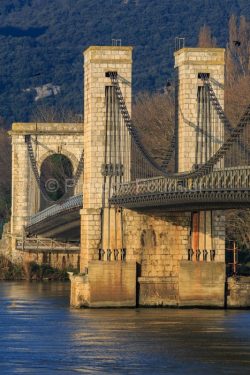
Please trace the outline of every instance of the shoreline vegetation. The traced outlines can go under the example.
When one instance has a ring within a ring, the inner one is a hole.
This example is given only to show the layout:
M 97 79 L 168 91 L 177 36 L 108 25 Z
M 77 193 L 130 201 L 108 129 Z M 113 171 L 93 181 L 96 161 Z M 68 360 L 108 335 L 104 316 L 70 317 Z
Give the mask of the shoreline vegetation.
M 52 267 L 48 264 L 42 264 L 40 265 L 34 262 L 26 262 L 22 265 L 13 264 L 12 262 L 2 255 L 0 257 L 0 281 L 20 281 L 24 280 L 31 281 L 67 281 L 69 280 L 67 272 L 70 271 L 75 271 L 67 269 L 61 270 Z

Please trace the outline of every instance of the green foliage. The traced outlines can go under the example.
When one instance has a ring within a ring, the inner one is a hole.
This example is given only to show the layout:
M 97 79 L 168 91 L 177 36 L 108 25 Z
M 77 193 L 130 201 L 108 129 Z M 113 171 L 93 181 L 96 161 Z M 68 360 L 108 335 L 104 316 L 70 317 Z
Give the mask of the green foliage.
M 238 254 L 238 264 L 239 262 L 238 273 L 239 275 L 250 276 L 250 249 L 245 248 L 241 248 L 241 249 Z
M 22 280 L 23 278 L 23 271 L 21 266 L 15 265 L 11 265 L 8 269 L 6 273 L 5 272 L 4 280 L 10 280 L 8 281 L 15 280 Z
M 40 281 L 45 279 L 61 281 L 68 280 L 68 276 L 67 271 L 69 270 L 63 269 L 65 270 L 60 270 L 52 267 L 48 264 L 44 264 L 40 265 L 32 261 L 29 265 L 29 273 L 28 275 L 26 274 L 30 280 L 38 280 Z
M 15 265 L 13 264 L 3 256 L 1 254 L 0 259 L 0 280 L 22 280 L 24 277 L 23 273 L 23 269 L 21 265 Z
M 186 37 L 186 45 L 193 46 L 197 44 L 197 38 L 200 27 L 206 24 L 210 27 L 219 45 L 224 46 L 227 39 L 227 30 L 228 18 L 231 13 L 250 15 L 249 0 L 209 0 L 201 1 L 191 0 L 186 3 L 182 0 L 156 0 L 152 1 L 144 0 L 130 0 L 126 2 L 122 0 L 45 0 L 41 1 L 33 0 L 0 0 L 0 43 L 1 47 L 0 52 L 1 75 L 0 86 L 0 114 L 7 119 L 9 124 L 13 121 L 26 121 L 30 118 L 32 113 L 41 102 L 48 106 L 56 105 L 67 108 L 77 113 L 82 113 L 82 51 L 90 45 L 110 45 L 112 38 L 122 38 L 122 45 L 134 45 L 134 92 L 145 90 L 152 91 L 163 88 L 167 80 L 171 79 L 173 72 L 173 61 L 174 39 L 177 35 Z M 35 90 L 25 91 L 48 83 L 60 86 L 62 92 L 58 95 L 35 101 Z
M 46 280 L 59 281 L 63 281 L 68 280 L 68 276 L 67 272 L 70 271 L 72 272 L 77 271 L 71 268 L 61 270 L 56 268 L 51 267 L 49 264 L 42 264 L 40 265 L 34 262 L 27 262 L 22 265 L 18 265 L 11 263 L 8 259 L 1 255 L 0 256 L 0 280 L 25 280 L 23 279 L 30 280 L 41 281 Z

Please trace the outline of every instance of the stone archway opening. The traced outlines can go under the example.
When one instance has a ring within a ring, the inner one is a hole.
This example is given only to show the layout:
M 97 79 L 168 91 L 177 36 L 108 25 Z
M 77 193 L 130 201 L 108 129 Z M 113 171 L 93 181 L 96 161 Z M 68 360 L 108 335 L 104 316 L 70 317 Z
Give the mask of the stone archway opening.
M 42 186 L 46 193 L 47 197 L 47 200 L 41 192 L 40 199 L 40 211 L 50 206 L 63 198 L 66 199 L 73 195 L 74 195 L 74 189 L 72 189 L 73 169 L 72 163 L 68 157 L 62 154 L 56 153 L 47 157 L 43 162 L 41 166 L 41 172 L 40 177 Z

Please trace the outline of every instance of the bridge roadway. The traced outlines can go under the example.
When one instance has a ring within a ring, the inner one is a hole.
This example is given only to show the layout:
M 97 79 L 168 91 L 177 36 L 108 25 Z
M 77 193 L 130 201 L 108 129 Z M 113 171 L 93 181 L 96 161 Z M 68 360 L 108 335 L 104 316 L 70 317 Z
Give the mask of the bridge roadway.
M 25 229 L 28 236 L 32 236 L 36 235 L 42 237 L 49 238 L 53 238 L 59 240 L 65 241 L 69 240 L 72 241 L 76 241 L 80 239 L 80 209 L 82 208 L 83 200 L 82 195 L 76 195 L 59 204 L 55 204 L 39 212 L 31 217 L 28 224 Z
M 222 170 L 216 170 L 204 176 L 190 179 L 158 177 L 138 180 L 126 183 L 118 184 L 113 187 L 113 193 L 110 203 L 127 208 L 139 210 L 182 211 L 188 211 L 198 209 L 218 209 L 243 208 L 250 207 L 250 167 L 235 167 Z M 83 205 L 83 200 L 82 195 L 77 195 L 60 204 L 56 204 L 36 214 L 31 217 L 29 223 L 26 227 L 26 231 L 29 236 L 36 235 L 48 238 L 54 238 L 60 240 L 80 240 L 80 210 Z
M 158 177 L 134 181 L 126 183 L 118 184 L 114 188 L 111 203 L 124 207 L 134 209 L 155 209 L 157 207 L 169 211 L 188 211 L 196 209 L 224 209 L 246 207 L 250 207 L 250 166 L 244 167 L 226 168 L 222 170 L 215 170 L 205 176 L 185 179 L 180 176 L 175 178 Z

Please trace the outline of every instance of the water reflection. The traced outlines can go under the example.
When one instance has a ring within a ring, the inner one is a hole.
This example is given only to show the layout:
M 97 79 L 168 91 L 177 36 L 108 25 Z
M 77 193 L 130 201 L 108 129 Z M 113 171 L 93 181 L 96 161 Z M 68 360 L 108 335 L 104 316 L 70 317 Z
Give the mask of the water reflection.
M 89 374 L 199 374 L 248 374 L 250 370 L 250 311 L 192 310 L 158 309 L 121 309 L 72 310 L 68 308 L 69 283 L 0 283 L 0 374 L 74 374 L 78 373 Z

